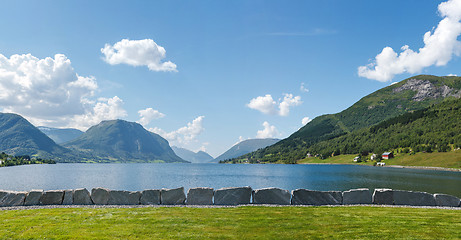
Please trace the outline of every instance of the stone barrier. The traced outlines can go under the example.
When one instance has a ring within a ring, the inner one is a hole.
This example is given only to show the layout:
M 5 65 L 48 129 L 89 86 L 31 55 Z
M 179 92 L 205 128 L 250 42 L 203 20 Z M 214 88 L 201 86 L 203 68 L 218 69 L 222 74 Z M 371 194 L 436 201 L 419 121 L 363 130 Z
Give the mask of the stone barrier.
M 258 189 L 253 192 L 253 203 L 258 204 L 271 204 L 286 205 L 290 205 L 291 201 L 291 195 L 289 191 L 277 188 L 266 188 L 262 189 Z
M 218 189 L 208 188 L 191 188 L 185 195 L 184 187 L 173 189 L 155 189 L 140 191 L 111 190 L 103 188 L 93 188 L 90 193 L 87 189 L 83 188 L 72 190 L 53 190 L 49 191 L 35 190 L 28 192 L 6 191 L 0 190 L 0 207 L 43 205 L 137 205 L 180 205 L 184 204 L 191 205 L 233 205 L 252 204 L 301 205 L 346 205 L 369 204 L 396 205 L 422 206 L 461 207 L 461 200 L 457 197 L 445 194 L 432 194 L 424 192 L 420 192 L 386 189 L 374 189 L 373 195 L 371 190 L 365 188 L 342 191 L 317 191 L 305 189 L 296 189 L 291 192 L 278 188 L 269 188 L 257 189 L 253 191 L 251 187 L 235 187 Z
M 161 189 L 160 195 L 161 199 L 161 204 L 166 205 L 181 205 L 185 203 L 186 197 L 184 191 L 184 187 L 179 187 L 181 188 L 171 189 Z
M 341 205 L 343 200 L 342 196 L 342 192 L 338 191 L 315 191 L 304 189 L 298 189 L 292 191 L 292 204 L 295 205 Z
M 188 190 L 187 195 L 186 204 L 189 205 L 212 205 L 213 203 L 213 198 L 214 192 L 213 188 L 192 188 Z
M 214 204 L 219 205 L 231 205 L 250 204 L 251 197 L 252 193 L 252 191 L 251 187 L 233 187 L 229 188 L 223 188 L 219 189 L 214 192 Z
M 343 203 L 344 205 L 348 204 L 372 204 L 372 195 L 371 191 L 367 188 L 362 188 L 360 189 L 354 189 L 346 191 L 344 191 L 342 195 L 343 199 Z

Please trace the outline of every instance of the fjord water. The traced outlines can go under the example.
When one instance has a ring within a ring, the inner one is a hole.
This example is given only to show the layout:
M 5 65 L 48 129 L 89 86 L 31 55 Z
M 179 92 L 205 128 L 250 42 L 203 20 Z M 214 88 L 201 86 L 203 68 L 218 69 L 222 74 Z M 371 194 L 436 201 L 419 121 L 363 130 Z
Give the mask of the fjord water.
M 29 165 L 0 168 L 0 189 L 22 191 L 28 191 L 34 189 L 42 189 L 46 190 L 103 187 L 111 189 L 136 191 L 137 190 L 184 187 L 186 190 L 195 187 L 211 187 L 216 189 L 224 187 L 250 186 L 254 189 L 269 187 L 278 187 L 283 189 L 292 190 L 300 188 L 315 190 L 346 190 L 356 188 L 386 188 L 450 194 L 461 198 L 461 172 L 453 172 L 413 169 L 388 168 L 378 167 L 347 165 L 292 165 L 270 164 L 259 165 L 245 164 L 157 164 L 151 163 L 141 164 L 81 164 Z

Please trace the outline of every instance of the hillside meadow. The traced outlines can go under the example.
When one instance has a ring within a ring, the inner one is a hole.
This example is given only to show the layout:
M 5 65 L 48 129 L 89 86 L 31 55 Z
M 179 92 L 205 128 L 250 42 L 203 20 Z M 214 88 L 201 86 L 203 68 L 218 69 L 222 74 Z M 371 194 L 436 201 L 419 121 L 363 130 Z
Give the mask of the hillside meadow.
M 0 211 L 0 237 L 5 238 L 32 239 L 44 238 L 51 239 L 213 239 L 310 239 L 315 238 L 342 239 L 403 239 L 461 239 L 461 210 L 425 208 L 383 207 L 360 206 L 348 207 L 279 207 L 243 206 L 232 208 L 198 208 L 176 207 L 114 208 L 64 208 L 20 210 L 10 210 Z

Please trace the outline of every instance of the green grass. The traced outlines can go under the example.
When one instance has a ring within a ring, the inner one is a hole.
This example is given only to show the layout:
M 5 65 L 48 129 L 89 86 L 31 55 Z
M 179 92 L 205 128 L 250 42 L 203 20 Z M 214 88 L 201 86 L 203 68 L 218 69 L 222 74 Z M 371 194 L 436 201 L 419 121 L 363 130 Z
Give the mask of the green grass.
M 452 168 L 461 169 L 461 150 L 455 150 L 457 151 L 445 152 L 421 153 L 417 153 L 413 155 L 403 153 L 399 154 L 395 154 L 395 158 L 387 160 L 382 160 L 388 165 L 415 166 L 432 167 Z M 373 165 L 375 161 L 370 161 L 358 163 L 353 162 L 354 157 L 358 154 L 352 154 L 350 155 L 340 155 L 328 158 L 323 160 L 319 158 L 314 157 L 302 159 L 297 162 L 299 164 L 320 163 L 327 164 L 333 163 L 334 164 L 348 164 L 369 165 Z
M 89 238 L 98 239 L 254 239 L 314 239 L 318 238 L 341 239 L 461 239 L 461 225 L 460 210 L 409 208 L 362 207 L 252 207 L 222 208 L 167 208 L 163 207 L 155 208 L 127 208 L 123 209 L 103 208 L 76 208 L 54 209 L 16 210 L 0 211 L 0 235 L 2 239 L 9 238 L 33 239 L 42 238 L 85 239 Z

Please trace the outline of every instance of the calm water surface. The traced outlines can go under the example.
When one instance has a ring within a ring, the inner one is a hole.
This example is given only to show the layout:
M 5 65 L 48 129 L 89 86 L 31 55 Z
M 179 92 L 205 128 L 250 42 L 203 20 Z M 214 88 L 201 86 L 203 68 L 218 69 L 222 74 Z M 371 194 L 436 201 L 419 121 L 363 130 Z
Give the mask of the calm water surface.
M 187 189 L 195 187 L 211 187 L 216 189 L 224 187 L 250 186 L 254 189 L 269 187 L 277 187 L 289 190 L 304 188 L 314 190 L 345 190 L 364 187 L 372 189 L 377 188 L 388 188 L 405 190 L 424 191 L 432 193 L 444 193 L 461 197 L 461 173 L 429 170 L 388 168 L 364 166 L 344 165 L 282 165 L 276 164 L 268 165 L 235 164 L 141 164 L 71 164 L 35 165 L 8 167 L 0 168 L 0 189 L 26 191 L 33 189 L 51 190 L 56 189 L 66 189 L 104 187 L 111 189 L 130 190 L 136 190 L 183 187 Z

